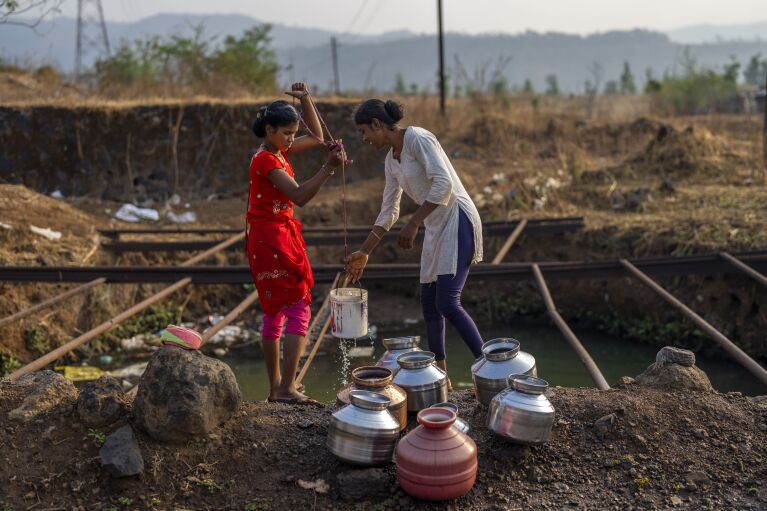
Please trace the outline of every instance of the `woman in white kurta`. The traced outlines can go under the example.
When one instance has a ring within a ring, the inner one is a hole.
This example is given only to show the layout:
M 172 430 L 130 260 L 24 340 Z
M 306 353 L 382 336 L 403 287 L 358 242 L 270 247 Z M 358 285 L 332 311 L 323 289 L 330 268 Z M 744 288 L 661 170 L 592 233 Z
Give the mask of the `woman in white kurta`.
M 355 282 L 359 279 L 373 249 L 399 218 L 400 199 L 403 191 L 420 206 L 400 232 L 397 245 L 406 249 L 412 248 L 420 225 L 425 227 L 420 273 L 422 309 L 426 325 L 430 350 L 435 353 L 437 364 L 445 370 L 445 317 L 455 327 L 476 358 L 481 355 L 482 339 L 474 322 L 461 305 L 460 296 L 471 265 L 482 260 L 482 225 L 477 210 L 451 163 L 435 136 L 427 130 L 417 127 L 401 127 L 397 124 L 403 117 L 402 107 L 397 102 L 372 99 L 363 103 L 355 112 L 355 120 L 364 141 L 379 149 L 385 147 L 390 148 L 385 160 L 385 184 L 381 210 L 370 234 L 359 250 L 348 257 L 347 272 Z

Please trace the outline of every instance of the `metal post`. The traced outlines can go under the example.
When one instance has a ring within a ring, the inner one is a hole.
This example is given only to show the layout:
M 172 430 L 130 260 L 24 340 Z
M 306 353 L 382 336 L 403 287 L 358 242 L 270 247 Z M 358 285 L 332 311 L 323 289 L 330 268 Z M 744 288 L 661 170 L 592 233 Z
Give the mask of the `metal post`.
M 337 41 L 336 37 L 331 37 L 331 46 L 332 60 L 334 76 L 334 89 L 336 95 L 340 95 L 340 84 L 338 63 L 337 52 Z
M 730 340 L 722 334 L 711 325 L 638 269 L 626 259 L 621 259 L 620 263 L 625 268 L 634 276 L 652 289 L 669 303 L 678 309 L 699 328 L 707 333 L 731 356 L 765 384 L 767 384 L 767 371 Z
M 767 277 L 766 277 L 741 261 L 727 252 L 723 252 L 719 254 L 719 255 L 735 267 L 742 271 L 765 287 L 767 287 Z
M 202 344 L 206 343 L 222 329 L 233 321 L 238 317 L 257 300 L 259 292 L 255 291 L 250 294 L 239 304 L 233 309 L 223 318 L 219 322 L 203 332 L 202 337 L 201 335 Z
M 549 291 L 539 267 L 536 263 L 532 263 L 532 270 L 549 315 L 560 331 L 574 350 L 587 370 L 592 379 L 599 390 L 608 390 L 610 387 L 600 370 L 587 351 L 558 312 Z
M 300 384 L 316 354 L 324 336 L 330 324 L 332 311 L 330 312 L 327 317 L 319 334 L 315 341 L 313 346 L 296 379 L 296 385 Z M 310 335 L 312 333 L 317 322 L 322 316 L 328 305 L 330 296 L 330 291 L 324 300 L 308 331 Z M 342 273 L 337 273 L 333 282 L 331 285 L 330 290 L 335 289 L 337 283 Z
M 29 372 L 39 370 L 92 339 L 161 300 L 192 282 L 191 277 L 184 277 L 161 291 L 149 297 L 109 320 L 86 332 L 78 337 L 15 371 L 9 376 L 12 381 Z M 211 255 L 241 240 L 244 236 L 244 232 L 231 237 L 218 245 L 186 261 L 181 266 L 190 266 Z
M 444 60 L 444 45 L 443 22 L 443 17 L 442 0 L 437 0 L 438 20 L 438 47 L 439 69 L 440 109 L 441 114 L 445 115 L 445 93 L 446 95 L 445 87 Z
M 500 264 L 503 260 L 517 239 L 521 234 L 527 224 L 527 219 L 522 219 L 506 240 L 492 262 L 492 264 Z

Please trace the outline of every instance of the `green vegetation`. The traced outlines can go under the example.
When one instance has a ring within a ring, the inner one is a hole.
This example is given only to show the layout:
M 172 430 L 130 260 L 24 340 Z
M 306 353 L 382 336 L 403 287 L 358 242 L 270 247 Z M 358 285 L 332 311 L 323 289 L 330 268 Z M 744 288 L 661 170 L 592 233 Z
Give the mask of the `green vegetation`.
M 42 325 L 34 325 L 24 330 L 23 337 L 27 349 L 34 353 L 40 354 L 40 355 L 48 353 L 51 349 L 47 331 Z
M 104 433 L 94 429 L 89 429 L 87 435 L 93 439 L 94 443 L 98 446 L 102 446 L 106 440 L 106 436 Z
M 9 353 L 0 350 L 0 377 L 4 376 L 20 368 L 23 365 Z
M 173 35 L 168 38 L 153 36 L 131 42 L 123 41 L 112 57 L 96 62 L 93 73 L 99 89 L 106 90 L 134 87 L 150 90 L 169 88 L 173 90 L 189 90 L 205 92 L 233 86 L 251 93 L 270 91 L 276 87 L 276 76 L 278 68 L 275 55 L 270 46 L 269 25 L 255 26 L 247 30 L 239 37 L 227 36 L 221 44 L 215 44 L 215 38 L 204 38 L 204 26 L 197 25 L 190 36 Z
M 557 77 L 555 74 L 551 74 L 545 77 L 546 85 L 546 89 L 545 94 L 548 96 L 556 96 L 560 94 L 560 90 Z
M 179 322 L 182 311 L 182 306 L 174 302 L 167 302 L 150 308 L 146 313 L 134 316 L 126 321 L 116 326 L 108 332 L 99 337 L 99 341 L 106 342 L 129 338 L 139 334 L 144 334 L 157 332 L 165 328 L 170 324 L 175 324 Z

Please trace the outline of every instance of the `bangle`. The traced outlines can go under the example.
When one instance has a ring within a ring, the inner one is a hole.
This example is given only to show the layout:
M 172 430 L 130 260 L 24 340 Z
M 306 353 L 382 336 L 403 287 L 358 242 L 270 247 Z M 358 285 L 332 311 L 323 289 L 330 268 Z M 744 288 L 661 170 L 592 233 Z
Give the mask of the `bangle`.
M 380 242 L 382 239 L 382 237 L 377 234 L 374 230 L 372 230 L 371 229 L 370 234 L 374 235 Z
M 300 95 L 299 99 L 302 99 L 308 96 L 309 96 L 309 94 L 308 90 L 305 90 L 301 96 Z
M 324 172 L 327 176 L 333 176 L 335 173 L 335 169 L 333 169 L 329 168 L 326 164 L 323 164 L 320 170 Z

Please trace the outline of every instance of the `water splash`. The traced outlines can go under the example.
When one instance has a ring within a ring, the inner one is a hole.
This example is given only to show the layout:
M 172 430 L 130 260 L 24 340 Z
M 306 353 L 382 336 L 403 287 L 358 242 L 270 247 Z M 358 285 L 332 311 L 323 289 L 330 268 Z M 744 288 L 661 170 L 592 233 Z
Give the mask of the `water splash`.
M 341 338 L 339 341 L 339 350 L 341 355 L 340 380 L 341 387 L 346 386 L 349 380 L 351 361 L 349 354 L 349 347 L 350 341 L 355 341 L 357 340 Z

